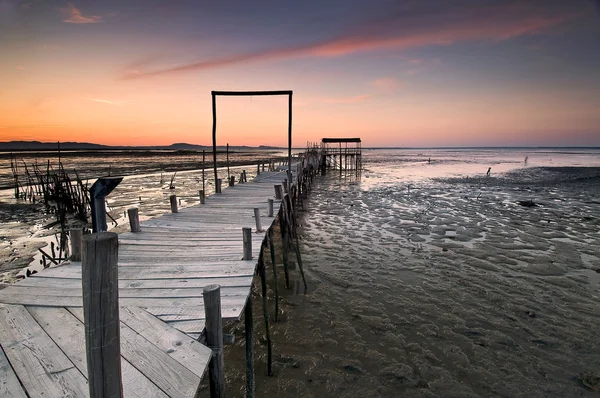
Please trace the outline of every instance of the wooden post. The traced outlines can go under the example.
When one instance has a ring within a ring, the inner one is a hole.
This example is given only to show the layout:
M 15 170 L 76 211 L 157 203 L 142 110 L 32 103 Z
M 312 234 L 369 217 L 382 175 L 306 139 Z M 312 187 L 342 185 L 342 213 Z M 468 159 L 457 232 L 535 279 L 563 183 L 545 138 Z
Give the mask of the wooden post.
M 217 180 L 216 178 L 216 190 L 215 192 L 217 193 L 221 193 L 222 180 L 218 178 Z
M 261 163 L 257 164 L 257 175 L 260 175 L 260 164 Z
M 284 179 L 282 185 L 283 189 L 283 193 L 288 193 L 288 180 L 286 179 Z
M 231 187 L 235 185 L 235 176 L 231 175 L 233 176 L 230 176 L 229 181 L 229 186 Z
M 265 164 L 263 161 L 262 166 L 262 172 L 265 172 Z
M 247 182 L 246 171 L 244 170 L 242 170 L 242 176 L 243 174 L 242 182 L 245 182 L 243 183 Z
M 260 215 L 260 209 L 258 208 L 254 208 L 254 214 L 257 232 L 262 232 L 262 229 Z
M 81 261 L 82 240 L 83 232 L 84 231 L 80 228 L 76 229 L 70 229 L 71 251 L 71 261 Z
M 202 191 L 205 192 L 205 150 L 203 150 L 202 153 Z
M 269 200 L 268 198 L 268 217 L 273 217 L 274 205 L 274 200 L 270 198 Z
M 140 232 L 140 229 L 139 212 L 138 208 L 131 208 L 127 210 L 130 226 L 131 232 L 135 233 Z
M 282 207 L 279 212 L 279 220 L 281 233 L 282 243 L 282 254 L 284 270 L 285 277 L 285 281 L 286 289 L 289 289 L 289 285 L 288 254 L 288 242 L 285 229 L 286 228 L 284 218 L 284 212 Z
M 116 397 L 123 397 L 121 373 L 120 334 L 118 295 L 118 270 L 117 266 L 118 252 L 118 234 L 109 232 L 101 232 L 83 236 L 82 242 L 82 285 L 86 349 L 89 392 L 91 398 Z
M 281 200 L 283 197 L 283 192 L 281 184 L 276 184 L 275 186 L 274 184 L 275 193 L 275 197 L 277 200 Z
M 252 258 L 252 229 L 247 227 L 243 227 L 242 229 L 243 233 L 243 260 L 251 260 Z
M 278 322 L 279 305 L 278 282 L 275 257 L 274 239 L 273 237 L 274 233 L 271 227 L 269 230 L 269 248 L 271 256 L 272 266 L 274 278 L 274 282 L 275 304 L 275 322 Z
M 203 190 L 199 190 L 200 205 L 201 204 L 205 204 L 205 191 Z
M 253 343 L 253 325 L 252 302 L 252 294 L 250 294 L 246 303 L 245 310 L 245 340 L 246 346 L 246 398 L 254 398 L 255 391 L 254 380 L 254 366 Z
M 208 366 L 210 393 L 210 398 L 220 398 L 225 396 L 224 365 L 222 319 L 221 312 L 220 285 L 208 285 L 203 288 L 203 296 L 205 315 L 206 344 L 212 351 L 212 356 Z
M 227 171 L 228 181 L 230 178 L 230 174 L 229 157 L 229 145 L 227 142 L 226 151 L 226 159 Z
M 261 281 L 261 289 L 263 305 L 263 316 L 265 323 L 265 328 L 267 347 L 268 352 L 267 361 L 267 375 L 270 376 L 272 375 L 272 344 L 270 336 L 269 314 L 268 309 L 267 287 L 266 276 L 266 271 L 264 261 L 264 250 L 266 246 L 263 240 L 263 245 L 261 246 L 261 250 L 258 261 L 258 270 L 260 275 Z
M 170 195 L 169 200 L 170 198 L 170 205 L 172 213 L 178 213 L 178 208 L 176 195 Z

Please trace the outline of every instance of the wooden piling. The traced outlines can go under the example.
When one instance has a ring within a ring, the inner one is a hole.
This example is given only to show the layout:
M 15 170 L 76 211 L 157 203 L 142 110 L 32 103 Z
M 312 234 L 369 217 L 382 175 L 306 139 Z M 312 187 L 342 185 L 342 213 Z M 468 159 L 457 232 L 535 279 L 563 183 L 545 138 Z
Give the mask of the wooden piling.
M 221 398 L 225 396 L 224 363 L 223 338 L 220 292 L 220 285 L 208 285 L 203 288 L 203 296 L 205 315 L 206 345 L 212 350 L 212 356 L 208 366 L 210 398 Z
M 260 209 L 258 208 L 254 208 L 254 215 L 255 219 L 256 227 L 257 232 L 261 232 L 263 231 L 262 229 L 260 215 Z
M 135 233 L 140 232 L 139 209 L 137 208 L 131 208 L 127 210 L 127 211 L 130 227 L 131 232 Z
M 257 175 L 260 175 L 260 164 L 261 163 L 257 164 Z
M 253 339 L 253 325 L 252 302 L 252 294 L 250 294 L 246 303 L 244 312 L 245 324 L 246 361 L 246 398 L 254 398 L 255 394 L 254 371 Z
M 286 179 L 284 179 L 282 185 L 283 189 L 283 193 L 288 193 L 288 180 Z
M 169 200 L 170 198 L 170 202 L 171 212 L 174 213 L 178 213 L 178 210 L 177 199 L 176 195 L 170 195 Z
M 243 260 L 251 260 L 252 258 L 252 229 L 250 228 L 244 227 L 242 228 L 243 234 Z
M 231 175 L 233 176 L 230 176 L 229 181 L 229 186 L 231 187 L 235 185 L 235 176 Z
M 261 246 L 261 250 L 258 261 L 258 271 L 260 275 L 261 281 L 261 289 L 263 305 L 263 316 L 265 323 L 265 332 L 267 347 L 267 375 L 270 376 L 272 375 L 272 344 L 270 336 L 269 314 L 268 309 L 267 287 L 266 276 L 266 271 L 264 261 L 264 253 L 265 245 L 263 240 L 263 245 Z
M 216 180 L 215 189 L 216 187 L 215 191 L 216 193 L 220 193 L 222 192 L 221 188 L 222 184 L 222 179 L 218 178 Z
M 76 229 L 70 229 L 71 251 L 71 261 L 81 261 L 82 240 L 83 232 L 84 231 L 80 228 Z
M 269 200 L 268 198 L 268 217 L 273 217 L 274 205 L 274 200 L 270 198 Z
M 286 289 L 289 289 L 289 270 L 288 265 L 289 267 L 288 258 L 288 242 L 286 234 L 286 228 L 284 218 L 284 212 L 281 210 L 284 208 L 280 208 L 279 215 L 279 220 L 281 233 L 282 243 L 282 253 L 284 270 L 285 278 L 285 283 Z
M 123 397 L 121 373 L 120 337 L 119 307 L 118 302 L 118 270 L 117 266 L 118 252 L 118 234 L 109 232 L 101 232 L 83 236 L 82 242 L 82 285 L 88 379 L 90 398 L 117 397 Z
M 201 204 L 205 204 L 205 191 L 203 190 L 199 190 L 200 205 Z
M 269 238 L 269 248 L 271 256 L 272 267 L 274 279 L 274 283 L 275 305 L 275 322 L 278 322 L 279 305 L 278 282 L 275 257 L 274 239 L 273 237 L 274 233 L 271 227 L 268 232 Z
M 281 184 L 276 184 L 275 186 L 274 184 L 275 193 L 275 197 L 277 200 L 281 200 L 283 196 L 283 190 Z

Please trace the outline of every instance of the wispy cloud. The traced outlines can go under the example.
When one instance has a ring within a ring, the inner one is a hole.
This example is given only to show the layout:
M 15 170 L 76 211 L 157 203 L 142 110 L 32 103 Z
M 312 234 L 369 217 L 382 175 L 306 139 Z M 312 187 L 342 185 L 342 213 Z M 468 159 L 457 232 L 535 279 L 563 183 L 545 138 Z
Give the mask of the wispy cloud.
M 371 96 L 370 94 L 367 94 L 363 95 L 359 95 L 346 97 L 334 98 L 327 98 L 323 100 L 323 102 L 330 103 L 343 104 L 356 103 L 364 101 L 370 98 Z
M 88 100 L 93 101 L 99 103 L 115 106 L 120 106 L 124 103 L 121 101 L 115 101 L 97 98 L 87 98 Z
M 568 19 L 570 16 L 558 13 L 542 12 L 538 9 L 516 2 L 506 5 L 483 8 L 470 11 L 447 11 L 446 14 L 440 12 L 433 16 L 421 15 L 417 17 L 401 12 L 378 19 L 368 21 L 342 35 L 310 44 L 232 55 L 218 58 L 208 59 L 177 66 L 152 69 L 151 63 L 145 64 L 137 63 L 135 68 L 128 68 L 124 73 L 123 78 L 136 78 L 210 69 L 250 62 L 285 59 L 296 57 L 338 57 L 362 52 L 391 49 L 404 50 L 435 45 L 451 45 L 459 42 L 479 40 L 498 42 L 521 36 L 539 33 Z
M 102 16 L 84 16 L 80 10 L 72 4 L 70 4 L 65 8 L 61 10 L 66 14 L 66 18 L 62 21 L 66 23 L 81 24 L 86 24 L 103 22 Z
M 380 78 L 374 80 L 370 82 L 370 85 L 378 91 L 387 93 L 394 92 L 401 86 L 401 82 L 396 79 L 391 77 L 386 77 Z

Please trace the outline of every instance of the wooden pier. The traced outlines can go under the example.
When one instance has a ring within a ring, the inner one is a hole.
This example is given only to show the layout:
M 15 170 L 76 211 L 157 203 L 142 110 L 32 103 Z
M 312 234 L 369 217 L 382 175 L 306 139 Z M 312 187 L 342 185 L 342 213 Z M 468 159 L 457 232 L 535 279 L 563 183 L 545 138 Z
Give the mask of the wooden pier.
M 362 168 L 362 151 L 360 138 L 322 138 L 321 145 L 321 173 L 325 175 L 326 169 L 330 169 L 339 170 L 340 174 L 345 170 L 352 170 L 358 174 Z
M 307 188 L 307 183 L 318 169 L 318 155 L 309 153 L 295 169 L 294 180 L 287 182 L 288 172 L 263 172 L 252 182 L 237 184 L 206 198 L 201 191 L 202 204 L 178 210 L 142 223 L 140 232 L 119 234 L 118 257 L 118 301 L 120 320 L 120 339 L 123 397 L 193 397 L 211 359 L 212 350 L 202 344 L 206 318 L 203 295 L 204 288 L 210 285 L 220 285 L 222 319 L 238 320 L 248 310 L 253 278 L 262 259 L 261 249 L 279 209 L 301 204 Z M 85 293 L 82 288 L 82 262 L 72 262 L 43 270 L 0 291 L 0 396 L 23 397 L 88 397 L 88 370 L 86 364 L 86 327 L 83 308 Z M 243 237 L 249 227 L 252 233 L 245 246 Z

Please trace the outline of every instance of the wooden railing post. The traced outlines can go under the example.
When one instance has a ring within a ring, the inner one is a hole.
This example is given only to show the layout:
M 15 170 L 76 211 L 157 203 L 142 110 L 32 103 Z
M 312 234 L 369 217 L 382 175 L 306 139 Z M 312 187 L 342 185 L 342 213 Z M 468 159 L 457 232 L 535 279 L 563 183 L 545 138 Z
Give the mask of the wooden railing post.
M 140 232 L 140 229 L 139 212 L 138 208 L 131 208 L 127 210 L 131 232 L 135 233 Z
M 170 195 L 170 202 L 171 212 L 174 213 L 178 213 L 178 208 L 177 199 L 176 195 Z
M 275 193 L 275 197 L 277 200 L 281 200 L 283 196 L 283 192 L 281 184 L 276 184 L 275 186 L 274 184 Z
M 273 217 L 274 209 L 274 200 L 270 198 L 269 200 L 268 198 L 268 217 Z
M 216 191 L 214 192 L 218 193 L 221 193 L 222 179 L 218 178 L 216 181 Z
M 118 297 L 118 270 L 117 266 L 118 252 L 118 234 L 109 232 L 102 232 L 83 236 L 82 242 L 82 285 L 88 379 L 90 398 L 119 397 L 123 396 L 121 373 L 120 332 Z
M 262 230 L 260 215 L 260 209 L 258 208 L 254 208 L 254 212 L 256 227 L 257 232 L 261 232 Z
M 210 398 L 221 398 L 225 396 L 224 366 L 222 322 L 220 296 L 220 285 L 208 285 L 203 288 L 203 297 L 205 313 L 206 345 L 211 349 L 213 354 L 209 363 L 208 371 L 209 376 Z
M 200 205 L 201 204 L 205 204 L 205 191 L 203 190 L 199 190 Z
M 252 258 L 252 229 L 250 228 L 244 227 L 242 228 L 243 234 L 243 260 L 251 260 Z
M 286 179 L 284 179 L 282 184 L 283 188 L 283 191 L 284 193 L 288 193 L 288 180 Z
M 229 185 L 230 187 L 235 185 L 235 176 L 231 175 L 233 176 L 230 176 L 229 183 Z
M 82 227 L 77 229 L 70 229 L 71 251 L 71 261 L 81 261 L 82 240 L 83 232 Z

